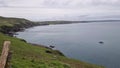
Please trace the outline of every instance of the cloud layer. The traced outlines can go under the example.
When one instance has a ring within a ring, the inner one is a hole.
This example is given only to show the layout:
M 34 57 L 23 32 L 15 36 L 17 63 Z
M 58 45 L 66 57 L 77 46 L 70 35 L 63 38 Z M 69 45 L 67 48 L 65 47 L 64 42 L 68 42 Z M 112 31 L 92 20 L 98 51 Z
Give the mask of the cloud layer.
M 86 7 L 93 6 L 91 7 L 98 6 L 115 6 L 115 7 L 119 5 L 120 5 L 120 0 L 0 0 L 0 6 L 7 7 L 5 6 L 12 7 L 39 7 L 54 8 L 77 8 Z

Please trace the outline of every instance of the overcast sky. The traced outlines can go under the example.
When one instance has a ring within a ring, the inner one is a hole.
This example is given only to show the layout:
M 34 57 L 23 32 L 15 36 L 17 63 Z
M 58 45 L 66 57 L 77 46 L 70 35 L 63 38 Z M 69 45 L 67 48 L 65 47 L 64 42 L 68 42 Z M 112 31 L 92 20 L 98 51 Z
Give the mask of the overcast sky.
M 7 7 L 5 6 L 12 7 L 39 7 L 54 8 L 76 8 L 87 7 L 90 6 L 88 7 L 95 6 L 114 6 L 115 7 L 120 5 L 120 0 L 0 0 L 0 6 Z
M 119 8 L 120 4 L 120 0 L 0 0 L 0 16 L 18 17 L 22 17 L 30 19 L 37 20 L 48 19 L 59 18 L 63 19 L 63 17 L 84 17 L 90 15 L 101 15 L 99 16 L 106 14 L 115 15 L 119 15 L 120 7 Z M 34 19 L 33 18 L 34 16 Z

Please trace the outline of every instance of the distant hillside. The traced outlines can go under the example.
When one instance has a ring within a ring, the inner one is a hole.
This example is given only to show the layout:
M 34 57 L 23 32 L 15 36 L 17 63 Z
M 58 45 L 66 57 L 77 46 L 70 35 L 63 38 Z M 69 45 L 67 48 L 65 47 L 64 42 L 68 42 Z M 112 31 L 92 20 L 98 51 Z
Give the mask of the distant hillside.
M 13 26 L 26 27 L 30 27 L 34 25 L 39 25 L 36 23 L 22 18 L 10 18 L 0 17 L 0 26 L 4 26 L 2 25 L 9 26 Z
M 13 34 L 15 32 L 23 30 L 26 28 L 27 28 L 40 25 L 49 25 L 62 24 L 78 23 L 86 23 L 99 22 L 120 22 L 120 20 L 98 20 L 84 21 L 48 21 L 36 22 L 30 21 L 26 19 L 20 18 L 11 18 L 1 17 L 0 15 L 0 32 L 1 32 L 5 34 Z
M 21 18 L 12 18 L 0 17 L 0 32 L 7 34 L 19 31 L 24 29 L 27 28 L 40 25 L 44 25 L 57 24 L 63 24 L 76 23 L 76 21 L 51 21 L 37 22 L 29 21 L 29 20 Z
M 0 32 L 7 34 L 14 32 L 15 32 L 25 29 L 23 28 L 27 28 L 39 25 L 39 23 L 36 23 L 25 19 L 19 18 L 10 18 L 0 17 Z

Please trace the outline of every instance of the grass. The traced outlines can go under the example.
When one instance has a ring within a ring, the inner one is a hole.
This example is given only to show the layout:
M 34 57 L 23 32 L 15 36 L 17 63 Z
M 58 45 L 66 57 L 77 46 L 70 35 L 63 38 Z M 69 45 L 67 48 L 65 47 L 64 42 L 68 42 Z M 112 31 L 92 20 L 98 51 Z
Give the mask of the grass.
M 10 47 L 10 51 L 12 51 L 12 58 L 10 62 L 11 62 L 11 67 L 14 68 L 103 68 L 102 66 L 98 66 L 98 65 L 91 64 L 76 60 L 68 58 L 59 54 L 58 52 L 58 55 L 56 50 L 49 49 L 42 46 L 34 46 L 25 42 L 20 40 L 20 39 L 12 37 L 6 36 L 4 34 L 0 33 L 0 50 L 1 52 L 3 42 L 5 41 L 3 40 L 8 40 L 12 42 L 11 46 Z M 47 53 L 46 51 L 50 51 L 52 53 Z
M 14 24 L 22 22 L 22 19 L 12 18 L 8 18 L 0 17 L 0 26 L 6 25 L 7 26 L 13 26 Z

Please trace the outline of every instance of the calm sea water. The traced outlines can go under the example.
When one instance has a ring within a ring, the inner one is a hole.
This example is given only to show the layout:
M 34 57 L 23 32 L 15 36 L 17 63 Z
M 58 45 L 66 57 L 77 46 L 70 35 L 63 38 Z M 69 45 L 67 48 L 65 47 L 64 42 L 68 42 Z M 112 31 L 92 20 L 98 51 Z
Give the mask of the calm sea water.
M 73 58 L 88 62 L 95 64 L 106 66 L 108 68 L 120 68 L 120 22 L 101 22 L 97 23 L 93 22 L 94 23 L 85 23 L 73 24 L 55 25 L 43 26 L 39 26 L 27 29 L 23 32 L 17 32 L 20 34 L 16 37 L 22 38 L 28 41 L 29 42 L 33 43 L 42 44 L 49 46 L 50 45 L 54 45 L 56 48 L 57 49 L 64 53 L 65 55 L 71 58 Z M 105 42 L 102 44 L 98 43 L 101 41 Z

